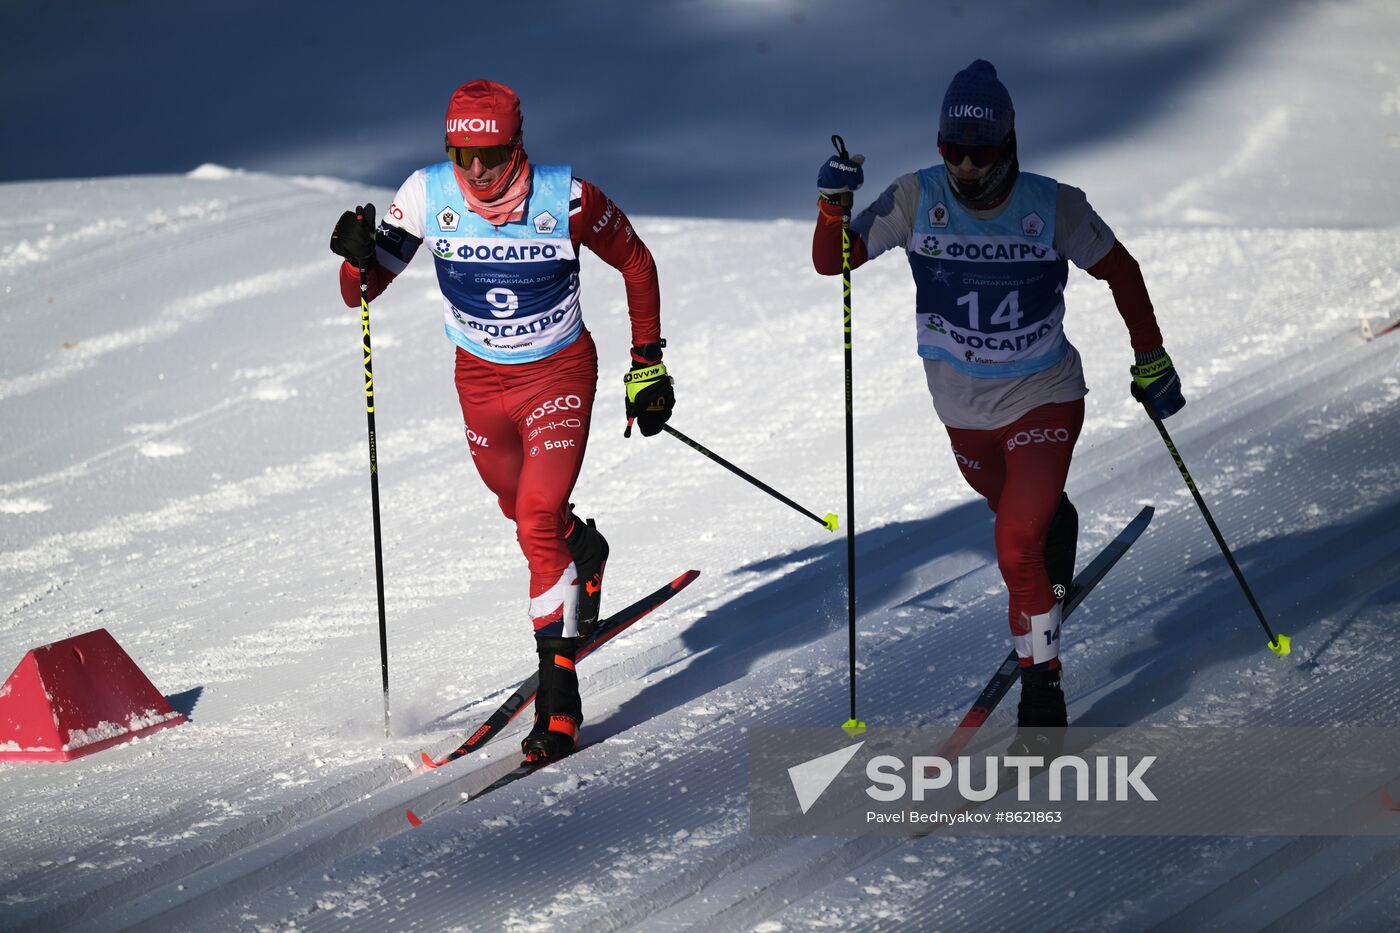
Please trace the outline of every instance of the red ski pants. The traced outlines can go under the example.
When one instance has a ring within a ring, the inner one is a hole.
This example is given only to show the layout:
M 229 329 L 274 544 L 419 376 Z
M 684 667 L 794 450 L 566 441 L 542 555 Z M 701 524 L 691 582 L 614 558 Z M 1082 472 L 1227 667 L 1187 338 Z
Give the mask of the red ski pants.
M 495 364 L 457 349 L 455 378 L 470 452 L 481 479 L 496 496 L 502 513 L 516 524 L 517 538 L 530 570 L 530 615 L 537 634 L 572 635 L 564 626 L 573 619 L 577 588 L 572 559 L 564 540 L 573 520 L 569 500 L 584 458 L 597 382 L 598 369 L 596 347 L 586 329 L 572 345 L 542 360 L 520 364 Z
M 1045 565 L 1044 554 L 1047 532 L 1063 491 L 1074 447 L 1083 424 L 1084 402 L 1080 399 L 1073 402 L 1041 405 L 1005 427 L 987 430 L 947 428 L 961 472 L 969 484 L 986 499 L 995 516 L 995 544 L 999 566 L 1010 595 L 1008 618 L 1014 636 L 1025 635 L 1021 615 L 1034 616 L 1048 612 L 1057 604 Z

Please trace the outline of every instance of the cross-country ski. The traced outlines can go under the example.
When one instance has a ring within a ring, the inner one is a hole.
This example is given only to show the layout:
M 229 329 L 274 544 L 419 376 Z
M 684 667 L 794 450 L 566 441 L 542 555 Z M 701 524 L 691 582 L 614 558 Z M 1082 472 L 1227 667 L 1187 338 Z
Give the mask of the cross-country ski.
M 690 584 L 700 575 L 699 571 L 689 570 L 672 581 L 620 611 L 600 621 L 588 635 L 582 638 L 577 653 L 579 661 L 651 613 Z M 470 754 L 483 746 L 493 738 L 521 712 L 532 703 L 539 688 L 539 676 L 537 672 L 527 678 L 487 720 L 456 748 L 440 759 L 435 759 L 425 751 L 420 756 L 423 768 L 432 770 Z M 501 787 L 531 773 L 550 762 L 532 760 L 527 757 L 517 769 L 487 787 L 482 793 Z M 417 815 L 411 808 L 406 811 L 407 820 L 414 826 L 420 825 L 429 814 Z
M 589 634 L 582 639 L 576 656 L 580 660 L 652 612 L 695 580 L 701 573 L 696 570 L 688 570 L 674 580 L 622 610 L 601 621 Z M 487 743 L 532 702 L 539 687 L 539 676 L 537 672 L 527 678 L 495 712 L 459 746 L 438 760 L 423 751 L 421 758 L 425 767 L 436 768 L 469 754 Z
M 1148 527 L 1154 513 L 1152 507 L 1144 507 L 1138 514 L 1074 579 L 1062 601 L 1061 618 L 1067 619 Z M 955 758 L 967 745 L 980 727 L 993 712 L 1020 675 L 1017 653 L 1013 650 L 1003 661 L 961 720 L 952 735 L 939 750 L 938 755 L 945 758 Z

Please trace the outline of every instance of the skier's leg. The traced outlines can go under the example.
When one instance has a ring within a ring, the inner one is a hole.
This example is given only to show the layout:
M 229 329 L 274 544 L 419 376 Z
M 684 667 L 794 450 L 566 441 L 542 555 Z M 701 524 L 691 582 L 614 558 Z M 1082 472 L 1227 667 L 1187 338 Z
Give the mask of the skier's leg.
M 1078 513 L 1066 494 L 1062 492 L 1060 501 L 1047 531 L 1045 546 L 1045 563 L 1055 597 L 1062 602 L 1073 581 L 1078 533 Z
M 540 363 L 551 367 L 529 391 L 512 391 L 511 402 L 523 448 L 515 507 L 518 539 L 530 569 L 530 615 L 537 637 L 572 637 L 577 635 L 579 578 L 566 538 L 576 525 L 569 500 L 581 469 L 587 443 L 597 379 L 596 351 L 587 331 L 572 346 Z
M 1022 668 L 1058 669 L 1059 603 L 1046 565 L 1047 535 L 1064 500 L 1063 491 L 1074 446 L 1082 426 L 1084 407 L 1082 399 L 1074 402 L 1039 406 L 1000 431 L 1006 466 L 1006 476 L 996 520 L 996 543 L 999 563 L 1010 594 L 1008 615 Z M 1062 527 L 1068 518 L 1062 515 Z
M 1009 620 L 1021 668 L 1021 694 L 1018 706 L 1018 734 L 1010 749 L 1011 754 L 1038 755 L 1048 759 L 1060 754 L 1067 718 L 1059 656 L 1061 605 L 1047 565 L 1047 538 L 1054 527 L 1059 549 L 1063 547 L 1072 517 L 1077 534 L 1077 516 L 1062 493 L 1074 446 L 1082 426 L 1084 407 L 1082 401 L 1039 406 L 1003 430 L 1001 447 L 1006 452 L 1007 477 L 997 518 L 996 538 L 999 562 L 1010 593 Z M 1065 573 L 1063 554 L 1055 552 L 1055 574 Z
M 996 431 L 964 429 L 947 427 L 953 453 L 959 468 L 966 482 L 986 500 L 990 511 L 997 512 L 1006 477 L 1005 464 L 1000 442 L 1000 434 Z
M 568 544 L 584 538 L 569 501 L 585 455 L 597 379 L 597 352 L 587 331 L 573 345 L 541 362 L 548 365 L 531 384 L 522 381 L 511 394 L 512 407 L 524 451 L 516 499 L 517 537 L 530 569 L 530 612 L 539 658 L 540 688 L 535 701 L 535 724 L 521 744 L 527 761 L 548 761 L 568 754 L 574 749 L 583 718 L 577 678 L 573 667 L 578 641 L 579 572 Z M 528 378 L 532 375 L 522 370 L 518 375 Z
M 496 497 L 499 507 L 506 518 L 515 521 L 518 484 L 523 452 L 515 421 L 505 407 L 502 391 L 486 363 L 459 349 L 457 353 L 455 380 L 464 420 L 464 428 L 473 462 L 482 480 Z

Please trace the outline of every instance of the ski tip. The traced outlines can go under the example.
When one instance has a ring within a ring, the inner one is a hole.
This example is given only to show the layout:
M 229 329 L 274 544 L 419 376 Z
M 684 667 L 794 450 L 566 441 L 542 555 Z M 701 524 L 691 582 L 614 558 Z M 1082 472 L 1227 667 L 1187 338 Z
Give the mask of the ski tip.
M 424 750 L 420 755 L 423 768 L 426 770 L 431 770 L 439 767 L 440 763 L 436 761 Z
M 1400 807 L 1393 798 L 1388 789 L 1384 788 L 1381 791 L 1381 799 L 1383 807 L 1390 813 L 1400 813 Z
M 1369 342 L 1374 339 L 1374 333 L 1368 317 L 1362 317 L 1361 322 L 1361 333 L 1364 341 Z
M 866 732 L 867 726 L 865 722 L 854 718 L 851 718 L 841 725 L 841 729 L 853 738 Z
M 1280 633 L 1275 636 L 1275 640 L 1269 643 L 1268 647 L 1272 652 L 1281 657 L 1289 655 L 1291 651 L 1291 639 L 1287 636 Z
M 834 512 L 830 512 L 824 516 L 823 523 L 827 530 L 833 532 L 839 530 L 839 518 L 838 514 Z
M 670 584 L 673 589 L 679 589 L 684 587 L 695 580 L 701 573 L 699 570 L 691 569 L 678 576 Z
M 411 808 L 405 811 L 407 820 L 413 827 L 417 827 L 421 826 L 423 821 L 415 814 Z

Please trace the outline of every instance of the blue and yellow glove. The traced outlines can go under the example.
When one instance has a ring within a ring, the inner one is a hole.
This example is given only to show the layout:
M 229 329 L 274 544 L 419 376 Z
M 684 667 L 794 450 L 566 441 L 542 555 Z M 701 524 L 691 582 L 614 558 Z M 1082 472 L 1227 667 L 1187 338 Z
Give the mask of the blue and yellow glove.
M 1163 346 L 1152 351 L 1136 353 L 1136 363 L 1129 368 L 1134 381 L 1131 387 L 1133 396 L 1145 404 L 1158 420 L 1163 420 L 1180 410 L 1185 404 L 1179 377 Z
M 633 362 L 631 370 L 625 375 L 627 427 L 623 435 L 629 438 L 634 419 L 644 437 L 659 434 L 671 414 L 675 403 L 673 381 L 661 359 L 661 350 L 664 342 L 632 348 Z

